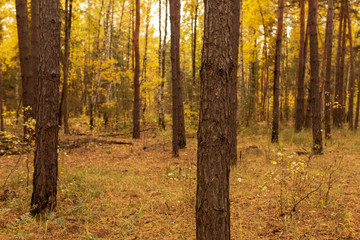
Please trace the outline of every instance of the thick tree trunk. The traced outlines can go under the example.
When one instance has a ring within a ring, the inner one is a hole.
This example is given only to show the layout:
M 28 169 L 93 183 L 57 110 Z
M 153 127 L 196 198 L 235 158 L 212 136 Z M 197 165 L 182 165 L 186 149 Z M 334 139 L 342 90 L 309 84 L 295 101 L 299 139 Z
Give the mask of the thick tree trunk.
M 274 80 L 273 101 L 273 118 L 272 133 L 271 142 L 276 143 L 278 142 L 279 128 L 279 82 L 280 72 L 281 54 L 282 42 L 283 20 L 284 4 L 284 0 L 278 0 L 278 23 L 276 41 L 275 59 Z
M 309 22 L 310 44 L 310 62 L 311 78 L 310 82 L 311 96 L 311 104 L 312 122 L 313 144 L 313 153 L 317 154 L 321 154 L 323 149 L 322 143 L 321 120 L 320 94 L 319 67 L 318 45 L 317 30 L 317 18 L 318 0 L 309 0 Z
M 135 62 L 134 83 L 134 95 L 133 116 L 133 138 L 137 139 L 140 138 L 140 85 L 139 81 L 140 69 L 140 63 L 139 42 L 140 20 L 140 0 L 136 0 L 136 21 L 134 34 L 133 39 L 134 44 Z
M 200 74 L 201 83 L 200 86 L 200 108 L 198 137 L 197 188 L 196 211 L 196 236 L 198 240 L 230 240 L 230 214 L 229 183 L 230 163 L 233 149 L 232 142 L 234 128 L 231 126 L 232 122 L 233 106 L 234 80 L 237 70 L 237 58 L 234 58 L 234 48 L 238 48 L 238 44 L 239 18 L 239 1 L 225 1 L 219 0 L 213 1 L 205 0 L 204 33 L 204 41 Z M 234 39 L 237 35 L 237 41 Z
M 68 5 L 68 0 L 66 0 L 65 3 L 65 44 L 64 42 L 65 48 L 64 60 L 63 69 L 63 85 L 61 99 L 60 103 L 59 118 L 59 123 L 61 126 L 61 119 L 63 116 L 64 124 L 64 131 L 65 135 L 70 133 L 69 129 L 68 118 L 68 78 L 69 66 L 70 48 L 70 44 L 69 44 L 71 33 L 71 29 L 72 7 L 72 0 L 70 0 L 70 8 Z
M 46 213 L 52 210 L 56 205 L 58 169 L 58 157 L 57 153 L 58 137 L 58 110 L 60 71 L 60 27 L 61 23 L 60 12 L 60 0 L 40 0 L 40 58 L 39 79 L 38 83 L 39 89 L 38 93 L 39 97 L 37 112 L 36 135 L 36 147 L 34 163 L 33 188 L 30 211 L 32 215 Z
M 16 0 L 16 14 L 18 34 L 18 43 L 19 47 L 20 63 L 22 82 L 22 100 L 24 111 L 24 123 L 28 121 L 31 118 L 35 119 L 35 98 L 34 89 L 35 85 L 30 81 L 32 81 L 31 62 L 30 63 L 29 33 L 27 13 L 27 0 Z M 24 124 L 24 134 L 25 138 L 28 134 L 30 134 L 32 130 L 27 127 L 27 124 Z
M 306 57 L 304 55 L 306 50 L 305 41 L 305 0 L 300 0 L 300 42 L 298 59 L 297 72 L 297 92 L 296 103 L 295 126 L 295 131 L 297 132 L 301 131 L 302 128 L 304 123 L 304 87 L 305 73 L 304 69 L 305 63 L 305 59 Z
M 332 49 L 333 27 L 333 0 L 328 0 L 328 8 L 326 26 L 326 42 L 325 51 L 327 56 L 326 63 L 326 69 L 324 86 L 325 106 L 324 120 L 325 126 L 325 138 L 328 139 L 331 137 L 331 82 L 331 73 L 332 53 Z
M 349 82 L 348 97 L 349 95 L 348 108 L 348 112 L 347 119 L 349 123 L 349 129 L 353 129 L 354 127 L 354 116 L 353 112 L 354 104 L 355 85 L 354 80 L 354 64 L 353 49 L 352 32 L 350 16 L 350 6 L 349 0 L 346 0 L 346 17 L 348 24 L 348 32 L 349 46 L 349 50 L 350 60 L 349 58 L 350 63 Z

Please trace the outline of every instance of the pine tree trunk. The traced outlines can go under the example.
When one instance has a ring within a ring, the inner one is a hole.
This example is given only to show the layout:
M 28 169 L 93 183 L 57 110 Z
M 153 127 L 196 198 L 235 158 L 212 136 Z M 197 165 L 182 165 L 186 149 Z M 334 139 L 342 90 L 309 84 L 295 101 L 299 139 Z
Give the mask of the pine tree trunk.
M 34 95 L 34 112 L 33 117 L 36 117 L 36 113 L 37 103 L 38 102 L 36 93 L 38 90 L 38 85 L 37 87 L 38 82 L 39 60 L 39 51 L 40 53 L 39 46 L 40 48 L 39 41 L 39 20 L 40 22 L 39 15 L 39 0 L 31 0 L 31 53 L 32 83 Z
M 34 215 L 46 213 L 52 210 L 56 205 L 58 168 L 58 156 L 57 152 L 58 138 L 58 110 L 60 71 L 60 27 L 61 23 L 60 12 L 60 0 L 40 0 L 39 8 L 40 18 L 40 58 L 39 79 L 38 83 L 39 89 L 38 93 L 39 97 L 36 128 L 36 146 L 34 163 L 33 186 L 33 192 L 31 200 L 31 214 Z
M 352 32 L 350 16 L 350 9 L 349 11 L 350 5 L 349 0 L 346 0 L 346 18 L 348 22 L 348 31 L 349 47 L 350 63 L 349 84 L 349 90 L 347 95 L 349 96 L 348 107 L 348 112 L 347 119 L 349 123 L 349 129 L 353 129 L 354 127 L 354 118 L 353 114 L 354 102 L 354 96 L 355 92 L 354 85 L 354 64 L 353 49 L 352 36 Z
M 139 42 L 140 20 L 140 0 L 136 0 L 136 21 L 134 34 L 133 39 L 134 44 L 135 62 L 134 83 L 134 95 L 133 116 L 133 138 L 137 139 L 140 138 L 140 85 L 139 81 L 140 69 L 140 63 Z
M 18 34 L 18 40 L 20 60 L 20 65 L 22 81 L 22 100 L 24 111 L 24 123 L 25 123 L 31 118 L 35 119 L 35 98 L 34 89 L 35 85 L 31 81 L 33 80 L 32 77 L 30 57 L 29 42 L 30 41 L 29 36 L 28 22 L 27 15 L 27 0 L 16 0 L 16 14 Z M 24 124 L 24 137 L 31 133 L 32 130 L 27 127 L 27 124 Z
M 305 61 L 306 57 L 304 55 L 306 50 L 305 39 L 305 0 L 300 0 L 300 42 L 298 59 L 297 72 L 297 92 L 296 103 L 295 126 L 295 131 L 297 132 L 301 131 L 302 128 L 304 123 L 304 90 L 305 70 L 304 72 Z
M 311 106 L 312 122 L 313 144 L 313 153 L 317 154 L 321 154 L 323 149 L 322 143 L 321 120 L 320 92 L 319 69 L 318 43 L 317 34 L 317 18 L 318 0 L 309 0 L 309 23 L 310 45 L 310 64 L 311 78 L 310 82 L 311 96 Z
M 328 0 L 328 8 L 326 26 L 326 42 L 325 51 L 327 56 L 326 63 L 326 69 L 324 86 L 325 106 L 324 120 L 325 124 L 325 138 L 330 140 L 331 134 L 331 80 L 331 71 L 332 53 L 332 49 L 333 27 L 333 0 Z
M 275 59 L 274 80 L 273 101 L 273 116 L 272 135 L 271 142 L 276 143 L 278 142 L 279 128 L 279 94 L 279 82 L 280 72 L 281 54 L 282 42 L 283 20 L 284 4 L 284 0 L 278 0 L 278 23 L 276 41 Z
M 342 65 L 341 61 L 343 53 L 342 54 L 343 48 L 342 46 L 344 42 L 341 40 L 346 38 L 342 36 L 346 33 L 343 31 L 345 23 L 344 12 L 344 7 L 343 0 L 341 1 L 340 18 L 339 24 L 338 45 L 336 59 L 336 66 L 335 87 L 335 91 L 333 111 L 333 125 L 338 128 L 342 126 L 342 95 L 343 87 L 342 72 L 341 74 L 342 69 Z
M 59 117 L 59 125 L 61 125 L 61 119 L 63 116 L 64 124 L 64 131 L 65 135 L 70 133 L 69 129 L 68 118 L 68 78 L 69 66 L 70 48 L 70 44 L 69 44 L 71 33 L 71 29 L 72 7 L 72 0 L 70 0 L 70 8 L 68 5 L 68 0 L 66 0 L 65 3 L 65 44 L 64 42 L 65 48 L 64 60 L 63 69 L 63 85 L 60 104 Z
M 234 48 L 238 48 L 234 39 L 237 34 L 237 40 L 238 42 L 239 20 L 239 1 L 222 1 L 218 0 L 214 1 L 205 0 L 204 23 L 204 39 L 202 55 L 202 61 L 200 75 L 200 97 L 201 99 L 200 106 L 198 138 L 197 183 L 196 216 L 196 238 L 199 240 L 230 240 L 230 215 L 229 182 L 230 164 L 233 148 L 232 144 L 233 132 L 232 120 L 233 108 L 232 104 L 234 100 L 232 99 L 234 91 L 234 77 L 237 71 L 237 58 L 233 58 L 235 53 Z

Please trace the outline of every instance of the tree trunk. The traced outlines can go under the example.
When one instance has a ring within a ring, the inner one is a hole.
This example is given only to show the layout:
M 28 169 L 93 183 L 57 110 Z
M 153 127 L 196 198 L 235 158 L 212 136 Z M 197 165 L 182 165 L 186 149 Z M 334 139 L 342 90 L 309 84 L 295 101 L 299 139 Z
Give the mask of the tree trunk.
M 343 43 L 342 39 L 346 38 L 342 36 L 346 34 L 343 30 L 345 25 L 344 8 L 343 0 L 341 2 L 340 17 L 339 24 L 338 45 L 336 59 L 336 67 L 335 88 L 334 104 L 333 109 L 334 107 L 333 114 L 333 125 L 338 128 L 342 126 L 342 99 L 343 83 L 341 69 L 342 69 L 341 65 L 341 61 L 343 53 L 342 54 L 343 48 Z
M 232 122 L 233 106 L 234 81 L 237 70 L 237 57 L 234 59 L 234 48 L 238 48 L 238 45 L 234 45 L 236 35 L 238 42 L 239 20 L 239 1 L 223 1 L 219 0 L 213 1 L 205 0 L 204 23 L 204 41 L 200 74 L 201 83 L 200 84 L 200 114 L 198 135 L 197 186 L 196 213 L 196 236 L 198 240 L 230 240 L 230 214 L 229 183 L 230 163 L 233 149 L 232 142 L 234 128 L 231 126 Z
M 322 143 L 321 120 L 320 92 L 319 70 L 318 42 L 317 33 L 317 18 L 318 0 L 309 0 L 309 22 L 310 44 L 310 62 L 311 78 L 310 82 L 311 96 L 311 104 L 312 122 L 313 144 L 313 153 L 317 154 L 321 154 L 323 148 Z
M 179 44 L 180 36 L 180 0 L 170 0 L 170 11 L 171 33 L 171 52 L 172 74 L 172 116 L 173 120 L 172 133 L 172 143 L 173 155 L 178 158 L 179 154 L 178 151 L 180 140 L 180 109 L 180 105 L 183 102 L 180 102 L 181 96 L 181 84 L 180 80 L 181 76 L 180 65 Z
M 180 0 L 170 0 L 170 10 L 171 32 L 171 52 L 172 74 L 172 80 L 173 102 L 173 152 L 174 156 L 178 156 L 177 150 L 174 146 L 176 143 L 180 148 L 184 148 L 186 146 L 185 125 L 184 117 L 183 94 L 181 78 L 180 59 Z
M 355 117 L 355 121 L 354 128 L 357 129 L 358 127 L 359 118 L 360 98 L 360 67 L 359 65 L 358 78 L 358 88 L 357 101 L 356 112 Z
M 68 0 L 66 0 L 65 3 L 65 44 L 64 42 L 65 48 L 64 60 L 63 71 L 63 86 L 60 104 L 59 117 L 59 125 L 61 125 L 61 119 L 63 116 L 64 124 L 64 131 L 65 135 L 70 133 L 69 129 L 68 118 L 68 78 L 69 66 L 70 48 L 70 44 L 69 44 L 71 33 L 71 29 L 72 7 L 72 0 L 70 0 L 70 9 L 68 9 Z
M 60 27 L 61 23 L 60 12 L 60 0 L 40 0 L 39 8 L 40 18 L 40 58 L 39 79 L 38 83 L 39 89 L 38 93 L 39 97 L 39 102 L 37 110 L 36 137 L 36 146 L 34 164 L 33 187 L 33 192 L 31 200 L 31 214 L 34 215 L 50 212 L 56 205 L 58 169 L 58 157 L 57 153 L 58 137 L 58 110 L 60 71 Z
M 27 14 L 27 0 L 16 0 L 16 14 L 18 34 L 18 43 L 19 47 L 20 63 L 22 82 L 22 99 L 24 111 L 24 123 L 25 123 L 31 118 L 35 119 L 35 98 L 34 89 L 35 85 L 31 81 L 32 79 L 29 44 L 29 34 Z M 29 138 L 28 134 L 31 134 L 32 130 L 26 126 L 29 125 L 24 124 L 24 136 Z
M 350 9 L 349 11 L 350 5 L 349 0 L 346 0 L 346 18 L 348 22 L 348 31 L 349 47 L 350 63 L 349 84 L 349 92 L 347 95 L 349 96 L 348 107 L 348 112 L 347 119 L 349 123 L 349 129 L 353 129 L 354 127 L 354 118 L 353 114 L 354 102 L 354 96 L 355 92 L 354 87 L 354 61 L 353 52 L 352 33 L 350 15 Z
M 272 135 L 271 142 L 276 143 L 278 142 L 279 126 L 279 83 L 280 71 L 281 55 L 282 39 L 283 23 L 284 1 L 285 0 L 278 0 L 278 23 L 276 41 L 275 59 L 274 80 L 273 101 L 273 116 Z
M 134 34 L 133 39 L 134 44 L 135 62 L 134 83 L 134 95 L 133 116 L 133 138 L 136 139 L 140 138 L 140 85 L 139 81 L 140 69 L 140 63 L 139 42 L 140 20 L 140 0 L 136 0 L 136 21 Z
M 326 69 L 324 86 L 325 106 L 324 120 L 325 124 L 325 138 L 330 140 L 331 134 L 331 80 L 331 73 L 332 53 L 332 49 L 333 27 L 333 0 L 328 0 L 328 8 L 326 26 L 326 39 L 325 51 L 327 56 L 326 63 Z
M 38 85 L 37 87 L 38 82 L 39 60 L 39 51 L 40 53 L 39 46 L 40 48 L 39 41 L 39 20 L 40 22 L 39 15 L 39 0 L 31 0 L 31 65 L 32 81 L 34 97 L 33 101 L 34 101 L 34 111 L 33 117 L 36 117 L 36 113 L 37 103 L 38 102 L 36 93 L 38 90 Z
M 306 56 L 304 56 L 306 50 L 305 41 L 305 0 L 300 0 L 300 42 L 298 59 L 297 74 L 297 92 L 296 103 L 295 126 L 295 131 L 297 132 L 301 131 L 302 127 L 304 123 L 304 85 L 305 73 L 304 69 Z

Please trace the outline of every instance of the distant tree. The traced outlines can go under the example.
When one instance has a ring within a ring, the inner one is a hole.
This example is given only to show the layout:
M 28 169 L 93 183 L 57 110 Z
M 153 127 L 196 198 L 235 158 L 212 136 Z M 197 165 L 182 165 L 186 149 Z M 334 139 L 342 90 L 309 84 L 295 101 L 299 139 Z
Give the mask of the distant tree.
M 24 122 L 28 121 L 31 118 L 35 119 L 35 99 L 34 88 L 35 86 L 32 82 L 31 64 L 30 57 L 30 52 L 29 41 L 30 43 L 27 11 L 27 0 L 16 0 L 16 14 L 18 34 L 19 50 L 20 60 L 20 64 L 22 83 L 22 101 L 24 109 Z M 24 136 L 25 136 L 32 131 L 28 128 L 26 124 L 24 126 Z
M 295 131 L 298 132 L 301 130 L 304 124 L 304 91 L 305 67 L 304 69 L 305 63 L 305 58 L 304 54 L 306 50 L 305 49 L 305 0 L 300 0 L 300 40 L 298 57 L 297 74 L 297 92 L 296 103 L 295 126 Z
M 68 0 L 66 0 L 65 3 L 65 18 L 64 29 L 65 27 L 64 33 L 65 37 L 64 38 L 64 49 L 65 47 L 64 53 L 63 76 L 63 85 L 60 104 L 59 117 L 59 125 L 61 125 L 61 119 L 63 116 L 64 126 L 64 132 L 65 134 L 69 134 L 68 114 L 68 79 L 69 65 L 70 49 L 70 45 L 69 43 L 71 34 L 71 30 L 72 8 L 72 0 L 70 0 L 70 4 L 69 5 Z
M 349 0 L 346 0 L 346 20 L 344 20 L 348 22 L 348 30 L 349 50 L 349 60 L 350 64 L 349 81 L 349 91 L 348 95 L 349 99 L 348 106 L 348 111 L 347 120 L 349 124 L 349 129 L 353 129 L 354 127 L 354 112 L 353 114 L 354 103 L 355 86 L 354 79 L 354 64 L 353 49 L 352 32 L 350 14 L 350 6 Z
M 140 0 L 136 0 L 136 20 L 135 29 L 133 37 L 134 46 L 135 54 L 135 62 L 134 83 L 134 96 L 133 117 L 133 138 L 138 139 L 136 138 L 140 138 L 140 84 L 139 80 L 140 72 L 140 63 L 139 42 L 140 20 Z
M 331 137 L 331 107 L 332 109 L 331 100 L 331 73 L 332 53 L 332 49 L 333 27 L 333 0 L 328 0 L 328 8 L 326 26 L 326 32 L 325 36 L 326 38 L 325 45 L 326 59 L 327 57 L 326 64 L 326 73 L 324 85 L 325 107 L 324 119 L 325 125 L 325 138 L 328 139 Z
M 3 110 L 3 92 L 2 81 L 2 77 L 1 62 L 0 63 L 0 131 L 4 131 Z M 2 31 L 1 26 L 0 24 L 0 32 Z M 1 42 L 1 37 L 0 40 Z
M 232 0 L 228 1 L 215 0 L 213 1 L 205 0 L 204 23 L 204 37 L 200 75 L 200 111 L 199 118 L 197 166 L 196 233 L 196 239 L 215 240 L 230 239 L 230 214 L 229 183 L 230 163 L 232 156 L 233 147 L 232 143 L 234 131 L 233 120 L 231 114 L 234 114 L 232 104 L 237 100 L 233 100 L 234 84 L 236 82 L 237 60 L 234 49 L 238 48 L 239 34 L 239 19 L 240 6 L 239 1 Z
M 173 155 L 178 157 L 178 148 L 186 146 L 185 137 L 184 114 L 182 96 L 181 72 L 180 67 L 180 0 L 170 0 L 170 11 L 171 33 L 171 52 L 172 74 L 172 103 L 173 125 L 172 129 L 173 131 L 172 141 L 173 149 Z
M 272 135 L 271 142 L 276 143 L 278 142 L 279 126 L 280 111 L 279 106 L 279 83 L 280 71 L 281 55 L 282 41 L 283 23 L 284 1 L 285 0 L 278 0 L 278 19 L 277 32 L 276 39 L 275 60 L 274 77 L 273 100 L 273 116 Z
M 319 69 L 318 43 L 317 32 L 317 18 L 318 0 L 309 0 L 309 23 L 310 45 L 310 64 L 311 78 L 310 82 L 311 96 L 310 94 L 311 102 L 312 123 L 313 143 L 313 151 L 316 155 L 322 153 L 323 148 L 322 143 L 321 120 L 320 97 L 320 92 Z
M 33 187 L 33 191 L 31 201 L 31 214 L 34 215 L 45 213 L 51 211 L 56 205 L 58 170 L 58 156 L 57 152 L 58 140 L 58 110 L 60 71 L 60 27 L 61 23 L 60 12 L 60 0 L 40 0 L 40 61 L 38 87 L 38 91 L 39 99 L 37 111 L 36 136 L 36 146 L 34 162 Z

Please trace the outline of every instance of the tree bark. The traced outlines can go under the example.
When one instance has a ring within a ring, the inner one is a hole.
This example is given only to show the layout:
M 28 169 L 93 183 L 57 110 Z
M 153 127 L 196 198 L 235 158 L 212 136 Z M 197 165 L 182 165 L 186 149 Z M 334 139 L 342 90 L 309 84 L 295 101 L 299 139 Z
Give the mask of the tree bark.
M 325 138 L 330 140 L 331 134 L 331 80 L 331 73 L 332 53 L 332 49 L 333 27 L 333 0 L 328 0 L 328 8 L 326 26 L 326 38 L 325 51 L 327 56 L 326 63 L 326 69 L 324 86 L 325 106 L 324 120 L 325 126 Z
M 2 75 L 1 62 L 0 64 L 0 131 L 2 131 L 3 133 L 4 129 L 3 112 L 3 94 L 2 79 Z M 0 24 L 0 36 L 2 31 L 2 26 Z M 1 42 L 1 37 L 0 40 Z
M 276 143 L 278 142 L 279 128 L 279 82 L 280 72 L 281 54 L 282 42 L 283 20 L 284 4 L 284 0 L 278 0 L 278 23 L 276 41 L 275 59 L 274 80 L 273 101 L 273 116 L 272 135 L 271 142 Z
M 312 122 L 313 144 L 313 153 L 317 154 L 321 154 L 323 149 L 322 143 L 321 120 L 320 94 L 319 68 L 318 44 L 317 31 L 317 18 L 318 0 L 309 0 L 309 22 L 310 44 L 310 62 L 311 78 L 310 82 L 311 94 L 311 102 Z
M 235 48 L 238 48 L 239 28 L 239 1 L 229 1 L 219 0 L 213 1 L 205 0 L 204 31 L 204 38 L 202 56 L 202 63 L 200 73 L 200 99 L 201 97 L 200 108 L 198 137 L 197 184 L 196 215 L 196 237 L 200 240 L 230 240 L 230 215 L 229 182 L 230 163 L 233 149 L 232 142 L 234 131 L 232 124 L 233 105 L 234 83 L 237 70 L 237 57 L 234 58 Z
M 345 32 L 343 31 L 345 23 L 346 22 L 344 16 L 344 5 L 343 0 L 341 2 L 341 3 L 339 26 L 338 43 L 336 59 L 336 66 L 335 87 L 335 91 L 333 111 L 333 125 L 338 128 L 342 126 L 342 99 L 343 83 L 341 69 L 342 69 L 341 64 L 342 66 L 341 61 L 343 53 L 343 42 L 342 40 L 346 38 L 342 35 L 345 35 Z
M 349 98 L 348 107 L 348 113 L 347 118 L 349 125 L 349 129 L 353 129 L 354 127 L 354 116 L 353 112 L 354 104 L 354 96 L 355 92 L 354 85 L 354 64 L 353 49 L 352 32 L 350 16 L 350 6 L 349 0 L 346 0 L 346 17 L 348 24 L 348 31 L 349 47 L 350 63 L 349 84 L 349 89 L 348 94 Z
M 37 110 L 36 137 L 36 146 L 34 162 L 33 191 L 31 202 L 31 214 L 34 215 L 50 212 L 56 205 L 58 169 L 58 157 L 57 153 L 58 137 L 58 110 L 60 71 L 60 27 L 61 23 L 60 12 L 60 0 L 40 0 L 39 8 L 40 18 L 40 59 L 39 78 L 38 83 L 39 89 L 38 93 L 39 97 L 39 102 Z
M 68 78 L 69 66 L 70 48 L 70 44 L 69 44 L 71 33 L 71 29 L 72 7 L 72 0 L 70 0 L 70 8 L 68 5 L 68 0 L 66 0 L 65 3 L 65 38 L 64 42 L 65 52 L 64 56 L 63 73 L 63 85 L 61 99 L 60 103 L 59 118 L 59 125 L 61 125 L 61 119 L 63 116 L 64 124 L 64 131 L 65 135 L 70 133 L 69 129 L 68 118 Z
M 30 42 L 29 35 L 27 9 L 27 0 L 16 0 L 16 14 L 18 34 L 18 43 L 19 47 L 20 63 L 22 82 L 22 100 L 24 111 L 24 123 L 26 123 L 31 118 L 35 119 L 35 102 L 34 85 L 31 81 L 32 79 L 31 66 L 30 55 L 29 40 Z M 32 130 L 26 126 L 29 125 L 24 124 L 24 137 L 29 137 L 28 134 L 31 134 Z
M 31 69 L 32 77 L 32 83 L 34 95 L 34 111 L 33 117 L 36 117 L 36 113 L 37 103 L 38 102 L 36 93 L 38 90 L 38 85 L 37 87 L 38 82 L 39 60 L 40 45 L 39 44 L 39 20 L 40 22 L 39 15 L 39 0 L 31 0 L 31 65 L 32 71 Z
M 135 62 L 134 83 L 134 95 L 133 116 L 133 138 L 136 139 L 140 138 L 140 85 L 139 81 L 140 69 L 140 63 L 139 42 L 140 20 L 140 0 L 136 0 L 136 21 L 134 34 L 133 39 L 134 44 Z
M 299 53 L 298 57 L 297 76 L 297 92 L 296 103 L 295 126 L 295 131 L 297 132 L 301 131 L 302 128 L 304 123 L 304 85 L 305 73 L 304 69 L 305 63 L 305 56 L 304 56 L 306 49 L 305 51 L 306 46 L 305 45 L 305 0 L 300 0 L 300 36 Z

